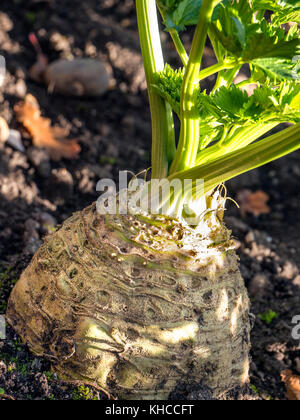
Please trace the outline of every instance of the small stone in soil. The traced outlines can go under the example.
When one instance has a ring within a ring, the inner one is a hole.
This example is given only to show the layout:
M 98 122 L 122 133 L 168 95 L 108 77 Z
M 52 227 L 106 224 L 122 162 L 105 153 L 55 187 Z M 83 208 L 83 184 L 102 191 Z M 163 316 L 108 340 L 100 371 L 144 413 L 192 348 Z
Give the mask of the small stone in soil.
M 45 72 L 45 79 L 50 91 L 67 96 L 101 96 L 109 89 L 109 76 L 104 63 L 98 60 L 88 59 L 75 59 L 71 61 L 67 60 L 59 60 L 55 61 L 49 65 Z
M 251 297 L 260 298 L 264 296 L 267 292 L 271 285 L 271 284 L 267 276 L 263 274 L 256 274 L 250 282 L 248 289 L 249 289 L 249 293 Z
M 33 147 L 27 150 L 27 152 L 28 158 L 33 165 L 37 168 L 38 174 L 44 178 L 46 178 L 50 177 L 51 173 L 51 167 L 50 160 L 48 152 L 44 149 Z
M 49 185 L 49 189 L 48 193 L 51 200 L 55 205 L 63 205 L 71 197 L 73 193 L 74 183 L 73 178 L 70 172 L 68 172 L 64 167 L 59 169 L 53 169 L 50 179 Z
M 299 275 L 295 277 L 293 281 L 293 284 L 296 286 L 300 287 L 300 275 Z
M 23 144 L 20 132 L 16 130 L 10 129 L 8 138 L 6 142 L 7 144 L 15 149 L 20 152 L 23 153 L 25 152 L 25 148 Z

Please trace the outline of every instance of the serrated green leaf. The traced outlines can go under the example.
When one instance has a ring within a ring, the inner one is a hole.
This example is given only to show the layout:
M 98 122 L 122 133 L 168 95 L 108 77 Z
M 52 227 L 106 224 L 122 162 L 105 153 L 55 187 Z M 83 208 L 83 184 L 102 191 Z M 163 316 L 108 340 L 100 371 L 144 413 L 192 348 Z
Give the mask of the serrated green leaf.
M 178 31 L 182 31 L 188 26 L 197 24 L 201 7 L 202 5 L 202 0 L 158 0 L 157 2 L 160 9 L 163 12 L 164 22 L 167 30 L 174 29 Z
M 246 126 L 250 124 L 277 122 L 278 124 L 282 122 L 300 122 L 300 107 L 298 106 L 300 99 L 300 85 L 293 82 L 283 82 L 275 88 L 269 82 L 264 85 L 256 88 L 251 96 L 234 85 L 230 87 L 221 87 L 216 93 L 208 95 L 204 92 L 199 92 L 198 103 L 199 114 L 202 120 L 208 121 L 211 125 L 216 127 L 222 125 L 228 128 L 234 125 L 241 126 Z
M 251 61 L 254 65 L 258 66 L 261 70 L 265 72 L 265 74 L 273 79 L 286 80 L 300 80 L 299 69 L 297 65 L 291 60 L 282 58 L 271 57 L 269 58 L 261 58 L 255 59 Z
M 291 60 L 300 53 L 300 39 L 294 39 L 287 41 L 284 39 L 278 42 L 277 40 L 281 33 L 279 33 L 275 36 L 269 37 L 262 33 L 254 33 L 248 40 L 247 49 L 243 52 L 242 59 L 247 62 L 250 62 L 255 59 L 262 58 L 285 58 Z
M 298 7 L 299 5 L 299 0 L 253 0 L 252 5 L 254 10 L 266 10 L 275 11 L 282 10 L 287 8 L 291 8 Z
M 247 92 L 241 90 L 234 85 L 229 88 L 227 88 L 224 86 L 219 89 L 213 96 L 213 100 L 215 105 L 226 112 L 230 116 L 238 116 L 243 117 L 243 109 L 246 103 L 248 103 L 249 99 Z
M 225 0 L 215 10 L 211 27 L 212 32 L 229 54 L 234 56 L 243 62 L 252 64 L 259 67 L 267 76 L 275 79 L 282 79 L 295 80 L 299 78 L 297 63 L 294 58 L 300 54 L 300 40 L 299 31 L 297 27 L 292 28 L 287 35 L 275 15 L 271 22 L 268 22 L 263 18 L 258 22 L 256 13 L 261 5 L 258 1 L 252 4 L 247 0 L 240 2 L 236 0 Z M 281 14 L 284 10 L 281 2 L 277 2 L 275 6 Z M 295 11 L 299 9 L 291 9 Z
M 290 22 L 294 22 L 300 24 L 300 6 L 299 8 L 291 9 L 283 11 L 280 11 L 274 14 L 273 21 L 273 23 L 280 24 L 284 24 Z
M 233 84 L 232 86 L 228 87 L 223 86 L 214 93 L 208 94 L 205 91 L 201 92 L 200 86 L 196 96 L 195 106 L 198 111 L 198 116 L 200 120 L 200 150 L 202 150 L 214 142 L 215 143 L 220 140 L 225 129 L 229 130 L 234 127 L 241 127 L 249 128 L 253 127 L 254 132 L 257 125 L 274 123 L 275 125 L 284 122 L 292 122 L 296 123 L 300 122 L 300 83 L 284 81 L 275 87 L 270 79 L 265 79 L 264 84 L 256 88 L 251 96 Z M 168 64 L 162 72 L 156 75 L 154 88 L 169 103 L 180 118 L 180 99 L 184 74 L 183 70 L 175 71 Z
M 174 111 L 179 115 L 180 113 L 180 100 L 183 81 L 184 74 L 182 69 L 174 70 L 168 65 L 166 65 L 164 70 L 156 75 L 153 86 L 157 93 L 161 95 L 171 106 Z

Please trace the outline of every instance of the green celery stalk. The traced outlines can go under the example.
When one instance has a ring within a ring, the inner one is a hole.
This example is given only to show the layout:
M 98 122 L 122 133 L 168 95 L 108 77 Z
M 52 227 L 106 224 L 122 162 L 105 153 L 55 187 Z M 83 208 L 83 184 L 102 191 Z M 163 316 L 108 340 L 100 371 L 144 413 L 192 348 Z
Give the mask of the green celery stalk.
M 175 153 L 175 145 L 174 124 L 172 112 L 170 107 L 155 91 L 152 87 L 154 75 L 158 72 L 163 70 L 164 66 L 164 61 L 162 51 L 158 24 L 156 4 L 155 0 L 137 0 L 136 4 L 140 41 L 147 83 L 152 121 L 152 177 L 155 179 L 160 179 L 167 176 L 169 162 L 173 157 Z

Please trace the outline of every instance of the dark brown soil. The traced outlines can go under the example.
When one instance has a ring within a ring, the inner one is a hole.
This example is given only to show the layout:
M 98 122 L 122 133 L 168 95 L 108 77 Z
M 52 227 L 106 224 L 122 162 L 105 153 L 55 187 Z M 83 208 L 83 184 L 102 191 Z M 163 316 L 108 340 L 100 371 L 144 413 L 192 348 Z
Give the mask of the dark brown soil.
M 133 0 L 63 0 L 11 0 L 0 4 L 0 51 L 7 59 L 7 77 L 4 85 L 0 90 L 0 113 L 9 123 L 11 128 L 19 129 L 12 107 L 28 92 L 36 96 L 44 113 L 53 123 L 71 129 L 71 137 L 79 139 L 82 151 L 78 160 L 43 163 L 28 137 L 24 137 L 25 152 L 21 153 L 0 142 L 0 314 L 5 312 L 8 296 L 21 271 L 27 266 L 46 233 L 77 210 L 82 209 L 97 198 L 96 183 L 101 178 L 117 178 L 119 170 L 130 170 L 136 173 L 150 166 L 151 127 L 142 64 L 140 57 Z M 254 328 L 252 334 L 251 390 L 233 392 L 227 399 L 285 399 L 285 389 L 280 379 L 280 372 L 288 368 L 300 375 L 300 342 L 291 338 L 292 318 L 300 313 L 300 215 L 299 211 L 300 193 L 300 152 L 260 169 L 228 182 L 230 196 L 235 198 L 241 189 L 264 190 L 270 197 L 271 214 L 258 217 L 248 215 L 245 220 L 232 203 L 228 205 L 227 222 L 233 231 L 241 261 L 241 270 L 251 296 Z M 105 398 L 99 391 L 79 384 L 71 385 L 60 383 L 57 377 L 49 373 L 49 363 L 30 354 L 9 327 L 6 340 L 0 341 L 0 399 L 92 399 Z M 27 37 L 32 30 L 38 35 L 43 49 L 51 61 L 60 57 L 99 57 L 111 66 L 114 81 L 111 90 L 99 99 L 76 99 L 49 95 L 45 87 L 30 81 L 28 70 L 35 60 L 35 53 Z M 201 386 L 182 392 L 186 398 L 207 399 L 210 393 Z M 259 318 L 271 309 L 277 315 L 270 324 Z M 174 52 L 167 43 L 167 57 L 174 63 Z M 212 57 L 207 47 L 206 64 L 211 64 Z

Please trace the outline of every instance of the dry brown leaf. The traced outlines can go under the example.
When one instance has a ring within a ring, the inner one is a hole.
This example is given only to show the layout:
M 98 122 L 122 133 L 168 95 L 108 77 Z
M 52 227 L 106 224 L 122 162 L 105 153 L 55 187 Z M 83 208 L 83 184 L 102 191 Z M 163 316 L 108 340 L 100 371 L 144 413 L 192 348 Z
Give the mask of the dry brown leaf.
M 291 370 L 286 370 L 281 373 L 281 378 L 283 383 L 284 381 L 287 391 L 287 396 L 289 400 L 300 400 L 300 377 L 293 374 Z
M 270 213 L 270 207 L 266 204 L 269 200 L 269 196 L 264 192 L 260 190 L 254 193 L 249 190 L 245 189 L 246 190 L 242 190 L 238 193 L 237 200 L 240 206 L 240 210 L 243 217 L 245 217 L 246 213 L 250 213 L 257 216 Z
M 0 117 L 0 142 L 6 142 L 9 136 L 9 128 L 7 122 L 3 119 L 5 118 Z
M 18 121 L 25 127 L 32 137 L 33 143 L 36 147 L 45 148 L 48 150 L 50 157 L 54 160 L 59 160 L 63 158 L 70 159 L 76 159 L 81 149 L 76 140 L 66 140 L 66 138 L 69 134 L 68 130 L 56 126 L 52 127 L 51 124 L 51 120 L 46 118 L 42 117 L 39 105 L 36 99 L 33 95 L 28 94 L 23 102 L 16 104 L 14 108 Z

